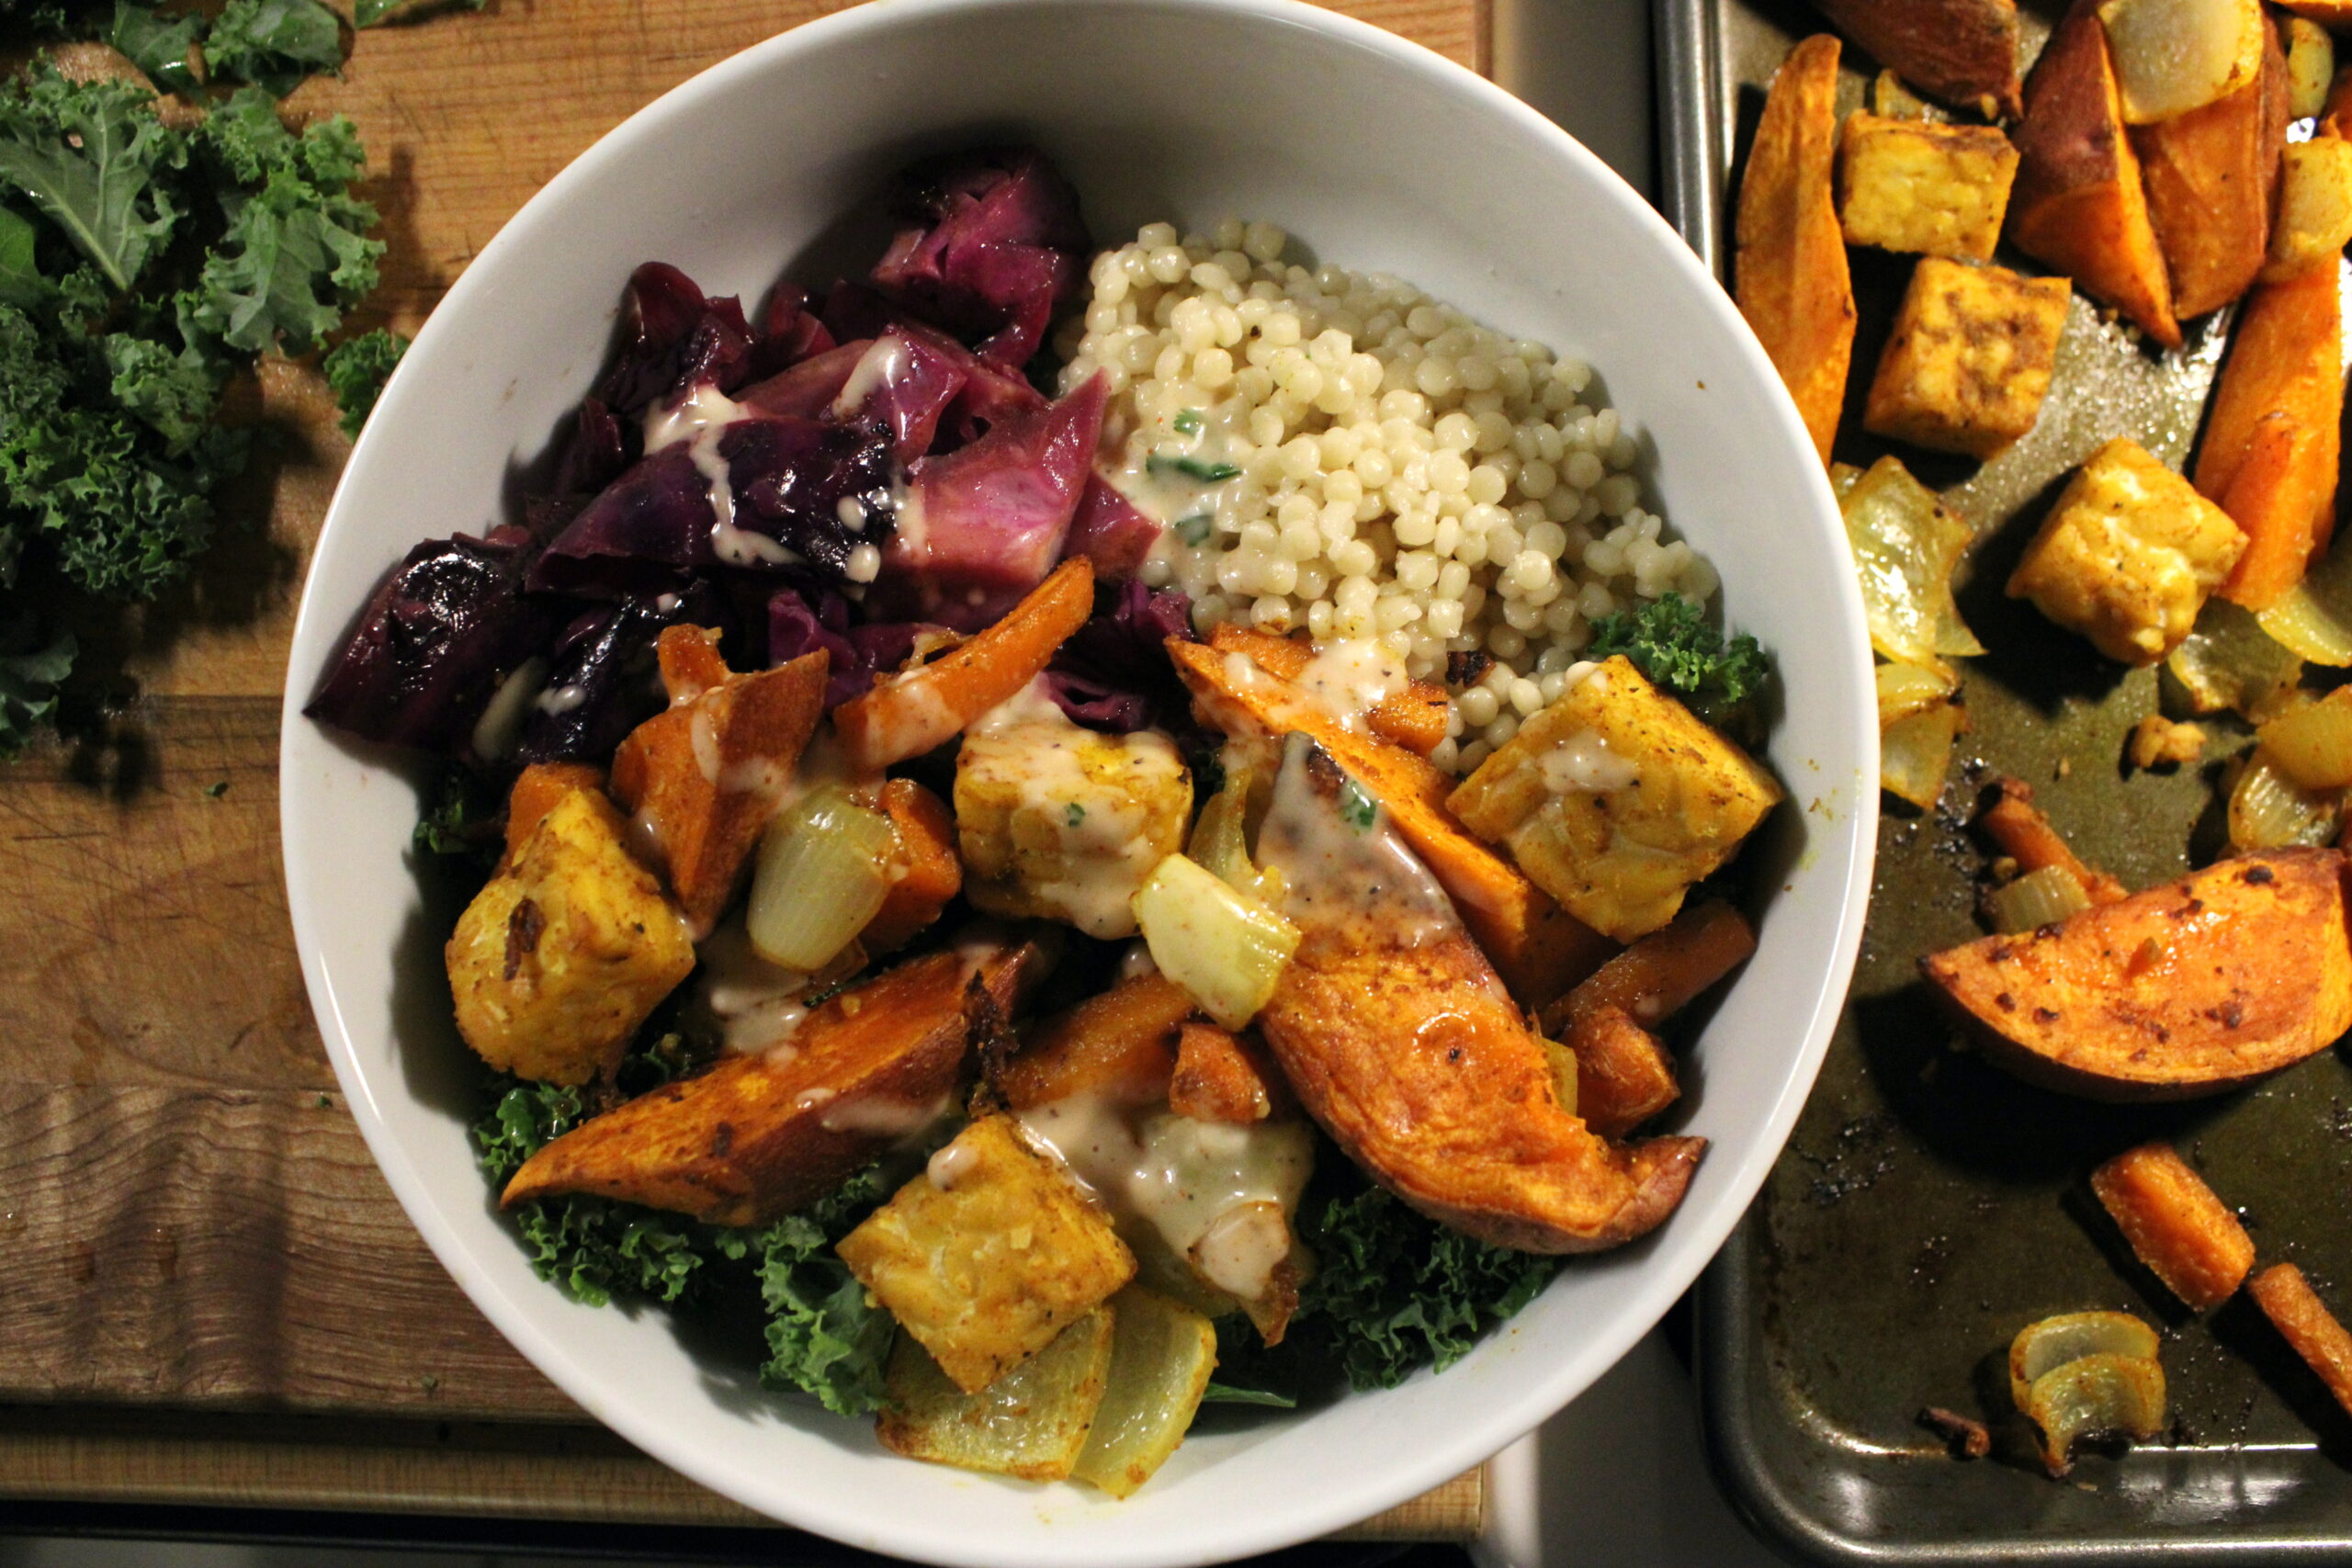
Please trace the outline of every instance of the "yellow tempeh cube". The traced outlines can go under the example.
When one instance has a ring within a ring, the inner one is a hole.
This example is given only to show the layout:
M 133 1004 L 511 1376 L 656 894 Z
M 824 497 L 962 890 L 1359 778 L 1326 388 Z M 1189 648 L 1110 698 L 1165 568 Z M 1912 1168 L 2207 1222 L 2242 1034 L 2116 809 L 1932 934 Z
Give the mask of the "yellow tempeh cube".
M 1871 432 L 1933 449 L 1989 458 L 2031 430 L 2050 385 L 2072 288 L 2066 278 L 2029 278 L 1997 266 L 1973 267 L 1929 256 L 1918 262 L 1881 359 L 1868 398 L 1863 425 Z
M 1841 129 L 1838 168 L 1840 221 L 1847 242 L 1895 251 L 1981 261 L 1990 260 L 1998 239 L 2018 162 L 2018 152 L 2000 130 L 1992 127 L 1944 124 L 1859 112 L 1848 116 Z

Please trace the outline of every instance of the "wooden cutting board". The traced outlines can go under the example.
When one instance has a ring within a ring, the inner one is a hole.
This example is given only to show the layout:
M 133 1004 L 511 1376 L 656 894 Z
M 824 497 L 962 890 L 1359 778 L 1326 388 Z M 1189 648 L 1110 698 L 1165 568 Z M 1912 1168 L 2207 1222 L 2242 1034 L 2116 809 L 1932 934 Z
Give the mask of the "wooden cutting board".
M 103 728 L 0 765 L 0 908 L 17 916 L 0 959 L 0 1497 L 420 1510 L 740 1525 L 751 1517 L 652 1462 L 594 1425 L 492 1330 L 430 1256 L 378 1174 L 340 1099 L 309 1010 L 286 912 L 277 821 L 277 723 L 292 620 L 311 545 L 347 447 L 313 368 L 265 366 L 250 412 L 276 434 L 244 501 L 267 525 L 231 533 L 182 592 L 129 621 L 82 625 L 85 667 L 113 671 L 131 703 Z M 412 333 L 468 261 L 526 197 L 625 116 L 713 62 L 840 5 L 833 0 L 493 0 L 487 8 L 360 33 L 344 79 L 307 85 L 292 107 L 353 116 L 374 161 L 364 194 L 381 209 L 390 250 L 370 312 Z M 1487 0 L 1340 0 L 1336 5 L 1482 70 L 1488 68 Z M 1464 1539 L 1476 1531 L 1484 1496 L 1476 1472 L 1364 1528 L 1397 1539 Z

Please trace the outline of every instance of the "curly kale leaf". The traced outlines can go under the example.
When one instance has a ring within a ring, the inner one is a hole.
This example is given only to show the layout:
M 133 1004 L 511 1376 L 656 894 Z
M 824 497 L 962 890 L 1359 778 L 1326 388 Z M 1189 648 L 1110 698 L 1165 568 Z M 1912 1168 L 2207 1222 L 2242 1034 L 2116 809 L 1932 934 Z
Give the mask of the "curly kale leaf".
M 247 82 L 281 99 L 312 74 L 338 72 L 344 59 L 341 23 L 335 14 L 317 0 L 230 0 L 211 27 L 206 44 L 206 62 L 214 73 Z
M 321 367 L 342 410 L 342 428 L 347 436 L 356 437 L 376 403 L 390 375 L 408 347 L 410 339 L 384 329 L 377 329 L 337 346 L 325 355 Z
M 190 54 L 202 31 L 202 18 L 194 14 L 183 14 L 167 17 L 155 11 L 151 0 L 117 0 L 107 42 L 141 68 L 160 91 L 187 95 L 200 86 L 190 62 Z
M 363 168 L 360 150 L 351 122 L 339 116 L 311 126 L 299 138 L 285 130 L 260 95 L 241 92 L 215 114 L 206 131 L 206 150 L 237 178 L 262 187 L 226 202 L 231 218 L 221 242 L 208 257 L 187 315 L 196 331 L 215 335 L 232 348 L 256 354 L 275 344 L 300 354 L 340 326 L 344 310 L 375 287 L 385 244 L 366 236 L 378 213 L 345 189 Z
M 763 1230 L 756 1240 L 758 1279 L 769 1320 L 765 1333 L 771 1356 L 762 1370 L 763 1381 L 773 1386 L 802 1390 L 839 1415 L 863 1415 L 880 1409 L 885 1401 L 883 1375 L 896 1325 L 888 1311 L 867 1302 L 865 1292 L 834 1253 L 834 1245 L 890 1193 L 877 1165 L 860 1172 L 820 1202 Z
M 503 802 L 493 789 L 469 768 L 454 765 L 446 772 L 413 832 L 413 847 L 417 855 L 458 859 L 469 863 L 484 879 L 490 874 L 503 848 Z
M 1586 657 L 1596 661 L 1623 653 L 1654 682 L 1689 699 L 1702 716 L 1720 725 L 1759 694 L 1770 671 L 1755 637 L 1743 634 L 1726 640 L 1706 621 L 1701 607 L 1670 591 L 1657 599 L 1597 619 Z
M 1306 1283 L 1293 1329 L 1326 1346 L 1357 1390 L 1393 1387 L 1422 1364 L 1443 1369 L 1467 1352 L 1488 1327 L 1513 1315 L 1537 1295 L 1557 1269 L 1557 1259 L 1489 1246 L 1421 1215 L 1385 1190 L 1368 1184 L 1351 1194 L 1312 1193 L 1301 1211 L 1301 1235 L 1318 1260 L 1318 1272 Z
M 487 6 L 489 0 L 356 0 L 354 15 L 355 26 L 360 28 L 369 28 L 397 17 L 406 19 L 418 19 L 436 12 L 462 9 L 480 12 Z
M 23 193 L 100 272 L 116 290 L 128 290 L 150 260 L 167 243 L 182 213 L 169 187 L 170 175 L 187 164 L 187 139 L 164 125 L 152 110 L 152 93 L 133 84 L 121 82 L 71 83 L 46 63 L 0 90 L 0 183 Z
M 12 755 L 22 749 L 34 728 L 47 721 L 56 706 L 58 689 L 70 671 L 77 650 L 71 633 L 60 633 L 44 641 L 36 622 L 28 611 L 8 626 L 0 626 L 0 755 Z

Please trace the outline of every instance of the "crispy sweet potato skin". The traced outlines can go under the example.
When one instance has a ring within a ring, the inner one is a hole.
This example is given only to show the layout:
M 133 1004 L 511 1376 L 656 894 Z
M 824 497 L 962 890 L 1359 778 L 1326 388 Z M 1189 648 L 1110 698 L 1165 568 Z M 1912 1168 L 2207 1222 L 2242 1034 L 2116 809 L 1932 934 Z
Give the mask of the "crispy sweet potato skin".
M 1770 91 L 1741 185 L 1736 224 L 1735 288 L 1737 304 L 1789 389 L 1825 465 L 1828 463 L 1850 360 L 1857 314 L 1833 186 L 1838 138 L 1836 95 L 1840 45 L 1826 33 L 1801 41 L 1780 68 Z
M 1594 1132 L 1607 1138 L 1621 1138 L 1672 1104 L 1679 1093 L 1671 1060 L 1657 1037 L 1640 1026 L 1623 1009 L 1607 1005 L 1578 1019 L 1564 1043 L 1575 1053 L 1577 1067 L 1577 1113 Z
M 1178 1032 L 1176 1064 L 1169 1089 L 1170 1107 L 1178 1114 L 1198 1120 L 1243 1124 L 1260 1122 L 1294 1106 L 1286 1085 L 1260 1045 L 1213 1022 L 1193 1020 L 1182 1024 Z
M 752 1224 L 792 1212 L 817 1199 L 944 1103 L 967 1076 L 970 1028 L 967 971 L 958 953 L 944 951 L 910 963 L 822 1005 L 800 1025 L 790 1055 L 732 1055 L 700 1076 L 665 1086 L 579 1126 L 543 1148 L 515 1173 L 501 1199 L 504 1206 L 567 1192 L 591 1193 L 686 1214 L 717 1224 Z M 1023 947 L 985 960 L 977 977 L 997 1006 L 1009 1013 L 1016 990 L 1037 964 L 1035 950 Z
M 2263 1311 L 2296 1351 L 2317 1373 L 2339 1405 L 2352 1415 L 2352 1336 L 2324 1303 L 2294 1264 L 2278 1264 L 2266 1269 L 2253 1280 L 2249 1289 Z
M 1920 959 L 1921 969 L 1947 1000 L 1978 1028 L 1989 1057 L 2030 1081 L 2095 1099 L 2123 1100 L 2180 1099 L 2219 1093 L 2329 1046 L 2352 1022 L 2352 947 L 2347 947 L 2343 856 L 2335 851 L 2290 850 L 2234 858 L 2120 901 L 2094 907 L 2029 935 L 1991 937 Z
M 1273 737 L 1302 730 L 1327 750 L 1389 810 L 1403 836 L 1439 879 L 1515 996 L 1530 1001 L 1554 997 L 1590 974 L 1614 951 L 1614 944 L 1556 905 L 1512 865 L 1461 829 L 1442 805 L 1456 781 L 1404 749 L 1350 729 L 1291 682 L 1270 674 L 1236 674 L 1223 655 L 1202 644 L 1170 640 L 1167 650 L 1206 722 L 1228 734 L 1258 730 Z
M 2148 211 L 2164 255 L 2177 319 L 2191 319 L 2235 299 L 2253 283 L 2267 255 L 2288 122 L 2286 63 L 2274 28 L 2265 22 L 2262 66 L 2255 80 L 2201 108 L 2154 124 L 2131 128 L 2130 140 L 2141 164 Z
M 1817 6 L 1858 47 L 1900 76 L 1905 83 L 1957 107 L 1977 109 L 1988 97 L 1996 109 L 2013 117 L 2020 111 L 2018 71 L 2018 21 L 2014 0 L 1815 0 Z
M 2010 237 L 2019 249 L 2071 278 L 2086 293 L 2115 307 L 2165 347 L 2178 347 L 2181 338 L 2167 274 L 2144 197 L 2140 165 L 2123 125 L 2120 94 L 2095 0 L 2079 0 L 2051 37 L 2025 85 L 2023 118 L 2011 135 L 2021 157 L 2009 208 Z
M 2211 403 L 2193 475 L 2199 491 L 2224 507 L 2248 536 L 2248 547 L 2219 591 L 2222 596 L 2254 610 L 2267 608 L 2300 582 L 2312 559 L 2326 547 L 2334 530 L 2344 390 L 2338 268 L 2333 265 L 2254 289 L 2239 314 L 2231 348 Z M 2283 412 L 2289 428 L 2264 440 L 2264 421 Z M 2240 475 L 2258 455 L 2263 466 L 2241 487 Z
M 2102 1164 L 2090 1178 L 2094 1191 L 2141 1260 L 2185 1303 L 2199 1313 L 2218 1306 L 2236 1292 L 2255 1260 L 2256 1247 L 2241 1223 L 2168 1143 L 2156 1142 L 2135 1147 Z
M 1106 1093 L 1131 1103 L 1145 1103 L 1166 1096 L 1176 1064 L 1176 1035 L 1180 1025 L 1197 1010 L 1197 1005 L 1178 983 L 1156 972 L 1129 978 L 1046 1022 L 1032 1040 L 997 1069 L 996 1088 L 1015 1112 L 1085 1092 Z

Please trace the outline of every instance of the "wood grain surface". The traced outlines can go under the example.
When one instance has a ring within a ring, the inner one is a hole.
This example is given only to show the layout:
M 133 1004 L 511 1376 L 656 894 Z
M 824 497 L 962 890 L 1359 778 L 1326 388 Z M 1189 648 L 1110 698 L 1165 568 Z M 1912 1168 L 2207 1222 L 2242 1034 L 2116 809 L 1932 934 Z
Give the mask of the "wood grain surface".
M 243 392 L 246 415 L 271 432 L 243 506 L 266 522 L 231 535 L 184 589 L 136 616 L 81 623 L 85 665 L 112 671 L 129 706 L 68 745 L 50 743 L 0 772 L 0 907 L 18 914 L 0 956 L 0 1497 L 244 1504 L 739 1524 L 751 1517 L 596 1429 L 482 1320 L 421 1244 L 344 1112 L 308 1008 L 287 918 L 277 827 L 276 729 L 291 623 L 311 543 L 347 449 L 313 367 L 276 361 Z M 839 5 L 836 0 L 493 0 L 486 10 L 362 32 L 344 78 L 306 85 L 292 107 L 353 116 L 376 163 L 363 193 L 385 213 L 384 286 L 361 320 L 411 330 L 518 205 L 606 130 L 710 62 Z M 1486 70 L 1487 0 L 1346 0 L 1338 6 Z M 1380 1539 L 1467 1539 L 1483 1516 L 1476 1472 L 1361 1528 Z

